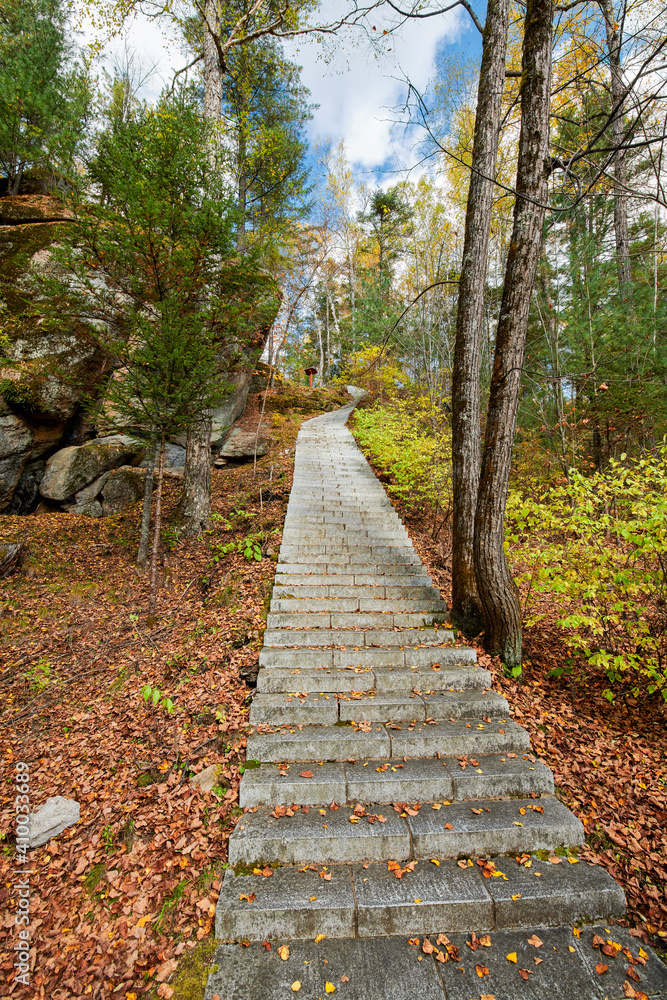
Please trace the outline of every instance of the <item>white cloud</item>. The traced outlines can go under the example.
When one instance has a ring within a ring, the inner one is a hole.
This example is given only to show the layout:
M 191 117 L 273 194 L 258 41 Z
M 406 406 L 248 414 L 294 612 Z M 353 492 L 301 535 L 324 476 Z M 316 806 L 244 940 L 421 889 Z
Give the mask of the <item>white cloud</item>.
M 372 185 L 381 181 L 382 172 L 407 168 L 415 163 L 418 155 L 413 148 L 417 134 L 395 123 L 397 106 L 402 104 L 407 92 L 405 77 L 422 93 L 434 75 L 436 55 L 439 47 L 458 42 L 471 26 L 466 14 L 456 9 L 438 17 L 410 22 L 401 28 L 399 34 L 384 36 L 384 52 L 376 52 L 360 31 L 341 33 L 328 41 L 332 56 L 328 62 L 323 59 L 323 47 L 310 35 L 286 44 L 286 55 L 302 66 L 302 82 L 311 90 L 312 102 L 319 105 L 308 130 L 311 141 L 344 138 L 349 158 L 357 178 Z M 138 15 L 125 31 L 128 48 L 135 51 L 144 69 L 155 63 L 156 69 L 140 95 L 154 101 L 164 85 L 169 83 L 175 70 L 185 65 L 187 60 L 175 35 L 164 34 L 157 22 Z M 118 38 L 106 48 L 100 63 L 110 70 L 124 43 Z M 392 23 L 379 17 L 367 26 L 376 25 L 378 37 Z M 84 39 L 88 41 L 94 36 L 89 25 L 84 25 Z M 392 174 L 386 173 L 386 183 L 391 182 Z M 336 0 L 338 7 L 345 0 Z

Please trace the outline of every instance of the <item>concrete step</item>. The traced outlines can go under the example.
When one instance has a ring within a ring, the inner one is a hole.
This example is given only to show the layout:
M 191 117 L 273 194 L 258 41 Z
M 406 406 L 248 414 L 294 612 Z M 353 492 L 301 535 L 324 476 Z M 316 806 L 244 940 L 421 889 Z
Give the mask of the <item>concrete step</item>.
M 260 652 L 259 660 L 260 666 L 271 667 L 331 667 L 344 668 L 369 667 L 373 669 L 384 668 L 426 668 L 436 665 L 444 667 L 476 662 L 476 652 L 468 647 L 444 646 L 365 648 L 356 645 L 349 648 L 298 648 L 264 647 Z
M 222 940 L 269 941 L 287 937 L 295 941 L 323 934 L 328 938 L 360 938 L 464 932 L 490 932 L 526 926 L 547 927 L 588 919 L 606 919 L 623 915 L 625 903 L 620 887 L 603 868 L 585 863 L 570 864 L 559 858 L 554 864 L 533 856 L 528 870 L 509 857 L 488 858 L 502 875 L 485 877 L 477 864 L 461 869 L 454 860 L 418 861 L 413 870 L 402 871 L 400 880 L 385 864 L 327 866 L 327 870 L 289 867 L 276 868 L 271 875 L 235 875 L 231 868 L 226 872 L 216 911 L 216 937 Z
M 501 1000 L 620 1000 L 629 993 L 623 986 L 629 961 L 623 951 L 610 960 L 591 945 L 593 934 L 616 941 L 631 954 L 636 964 L 641 945 L 620 926 L 612 929 L 607 921 L 583 929 L 579 937 L 574 937 L 571 925 L 542 929 L 541 924 L 524 924 L 520 930 L 497 930 L 490 934 L 491 944 L 470 952 L 470 932 L 452 932 L 448 947 L 437 944 L 437 933 L 431 934 L 432 954 L 422 953 L 423 935 L 403 936 L 392 935 L 367 938 L 311 937 L 307 940 L 278 935 L 270 952 L 260 943 L 220 945 L 213 957 L 214 970 L 205 987 L 205 1000 L 283 1000 L 291 995 L 292 983 L 299 982 L 299 992 L 308 1000 L 327 1000 L 327 982 L 335 988 L 334 1000 L 464 1000 L 485 995 Z M 667 998 L 667 968 L 647 945 L 643 947 L 646 965 L 633 964 L 639 975 L 637 989 L 655 1000 Z M 603 957 L 610 970 L 600 977 L 594 967 Z M 490 971 L 480 979 L 475 966 L 484 966 Z M 535 932 L 542 943 L 538 949 L 530 940 Z M 289 954 L 278 950 L 283 943 L 289 943 Z M 517 955 L 517 964 L 507 961 L 507 954 Z M 549 905 L 542 903 L 541 912 L 549 913 Z M 526 982 L 519 973 L 522 968 L 526 974 Z
M 272 629 L 292 628 L 297 629 L 341 629 L 350 628 L 354 629 L 419 628 L 436 624 L 446 624 L 449 616 L 444 612 L 395 613 L 375 611 L 336 612 L 331 613 L 317 612 L 272 612 L 267 617 L 267 628 Z
M 383 574 L 355 574 L 354 569 L 349 573 L 338 573 L 332 574 L 316 572 L 308 573 L 277 573 L 275 579 L 275 585 L 292 587 L 305 586 L 365 587 L 369 588 L 382 587 L 398 589 L 397 594 L 381 595 L 376 596 L 388 596 L 407 597 L 411 596 L 409 591 L 417 588 L 434 591 L 430 577 L 424 574 L 405 574 L 400 577 L 400 582 L 394 582 L 395 576 L 391 581 Z M 423 596 L 431 597 L 440 595 L 438 590 L 436 594 L 414 594 L 417 598 Z
M 294 584 L 281 583 L 277 578 L 272 593 L 273 597 L 293 599 L 306 598 L 350 598 L 365 601 L 386 599 L 395 600 L 440 600 L 440 591 L 434 587 L 416 587 L 391 584 L 388 577 L 385 585 L 370 587 L 352 584 L 341 585 L 330 581 L 333 579 L 325 575 L 317 577 L 328 582 L 324 583 L 307 584 L 301 582 Z
M 352 613 L 359 612 L 402 614 L 408 613 L 415 614 L 434 612 L 446 613 L 447 609 L 446 602 L 442 600 L 423 601 L 406 599 L 382 600 L 378 599 L 332 598 L 327 596 L 320 598 L 273 598 L 271 602 L 271 612 L 282 613 Z
M 554 790 L 553 775 L 546 766 L 531 755 L 516 755 L 490 754 L 472 758 L 475 763 L 451 757 L 399 760 L 391 758 L 306 764 L 265 763 L 246 772 L 241 783 L 240 804 L 244 807 L 286 805 L 291 804 L 324 806 L 334 800 L 339 804 L 373 803 L 454 801 L 491 797 L 495 798 L 537 795 L 552 795 Z
M 278 561 L 276 568 L 276 574 L 294 574 L 298 575 L 312 572 L 325 573 L 330 576 L 355 574 L 366 575 L 385 575 L 399 578 L 408 575 L 428 575 L 424 567 L 418 562 L 400 562 L 390 559 L 369 562 L 365 559 L 348 556 L 336 556 L 332 553 L 325 553 L 318 556 L 304 558 L 297 560 L 291 557 L 289 561 Z
M 420 629 L 408 628 L 400 630 L 362 629 L 357 630 L 336 628 L 313 630 L 305 629 L 267 628 L 264 634 L 264 646 L 329 646 L 380 647 L 437 646 L 443 643 L 453 643 L 454 635 L 450 630 L 428 628 Z
M 362 692 L 360 688 L 350 693 L 334 693 L 295 691 L 296 685 L 289 692 L 275 693 L 258 692 L 253 699 L 250 712 L 250 724 L 267 723 L 276 725 L 292 724 L 332 724 L 338 721 L 405 722 L 433 719 L 440 721 L 456 718 L 471 719 L 490 714 L 509 714 L 509 707 L 505 699 L 494 691 L 482 691 L 470 688 L 452 692 L 440 691 L 425 695 L 402 693 Z
M 454 802 L 437 810 L 426 804 L 398 813 L 393 805 L 369 804 L 359 816 L 348 806 L 302 807 L 291 816 L 279 817 L 266 806 L 245 813 L 233 831 L 229 843 L 229 864 L 263 862 L 289 864 L 333 864 L 438 858 L 485 857 L 492 854 L 521 853 L 575 846 L 584 842 L 583 824 L 554 797 L 540 799 L 485 799 Z
M 379 667 L 374 670 L 370 667 L 336 668 L 262 667 L 259 672 L 257 687 L 258 692 L 279 693 L 289 693 L 295 690 L 320 693 L 355 691 L 372 691 L 409 694 L 416 688 L 421 691 L 448 690 L 459 690 L 465 688 L 491 688 L 491 674 L 487 671 L 472 664 L 435 669 L 431 668 L 385 668 Z
M 519 754 L 530 753 L 530 743 L 527 731 L 509 718 L 492 722 L 457 720 L 453 722 L 379 725 L 371 724 L 363 727 L 343 724 L 332 725 L 284 726 L 271 731 L 256 731 L 247 736 L 247 757 L 264 762 L 369 760 L 376 758 L 392 758 L 455 757 L 468 755 L 513 752 Z

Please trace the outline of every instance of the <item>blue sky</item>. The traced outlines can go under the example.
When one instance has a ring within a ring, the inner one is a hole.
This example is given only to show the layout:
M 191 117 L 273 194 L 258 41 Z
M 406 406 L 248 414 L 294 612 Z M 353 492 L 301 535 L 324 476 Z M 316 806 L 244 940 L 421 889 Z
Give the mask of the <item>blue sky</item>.
M 308 36 L 286 47 L 286 54 L 303 67 L 301 80 L 311 91 L 313 103 L 320 105 L 308 127 L 311 143 L 344 139 L 356 179 L 370 185 L 387 184 L 418 161 L 417 133 L 395 123 L 397 110 L 406 95 L 405 76 L 423 93 L 435 76 L 437 54 L 454 52 L 464 59 L 479 59 L 480 37 L 464 10 L 460 9 L 431 19 L 412 22 L 404 27 L 399 35 L 387 36 L 382 53 L 378 54 L 358 33 L 336 36 L 332 58 L 326 61 L 322 58 L 322 46 Z M 187 62 L 177 42 L 166 37 L 158 26 L 138 17 L 127 30 L 128 45 L 137 51 L 144 64 L 156 63 L 157 71 L 145 89 L 144 96 L 154 99 L 175 70 Z M 481 21 L 484 17 L 484 2 L 478 0 L 472 5 Z M 373 21 L 379 33 L 390 24 L 379 17 Z M 104 62 L 110 63 L 113 54 L 107 49 Z M 325 10 L 332 4 L 326 3 L 321 6 Z

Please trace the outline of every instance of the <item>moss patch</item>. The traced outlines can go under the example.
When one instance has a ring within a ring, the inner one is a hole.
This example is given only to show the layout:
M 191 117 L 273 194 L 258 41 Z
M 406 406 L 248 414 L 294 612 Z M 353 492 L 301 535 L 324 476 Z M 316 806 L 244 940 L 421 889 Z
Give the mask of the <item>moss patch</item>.
M 169 984 L 174 991 L 172 1000 L 203 1000 L 206 986 L 209 976 L 218 968 L 213 962 L 217 945 L 216 941 L 212 936 L 201 941 L 190 951 L 186 951 L 179 960 L 179 965 Z M 154 991 L 150 1000 L 155 1000 L 158 991 Z

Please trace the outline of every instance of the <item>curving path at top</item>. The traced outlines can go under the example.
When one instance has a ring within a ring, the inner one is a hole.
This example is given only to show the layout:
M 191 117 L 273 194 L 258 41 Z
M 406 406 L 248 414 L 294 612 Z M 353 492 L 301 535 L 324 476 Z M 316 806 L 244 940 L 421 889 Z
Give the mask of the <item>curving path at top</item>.
M 229 863 L 217 907 L 216 936 L 222 941 L 206 991 L 207 1000 L 280 1000 L 298 993 L 300 1000 L 320 1000 L 330 992 L 346 1000 L 444 1000 L 554 998 L 561 1000 L 614 1000 L 628 996 L 626 967 L 640 976 L 628 984 L 650 996 L 667 1000 L 667 971 L 654 955 L 641 959 L 638 943 L 620 928 L 591 923 L 623 915 L 623 891 L 601 867 L 564 859 L 554 851 L 580 845 L 584 835 L 580 821 L 555 797 L 552 772 L 531 754 L 528 733 L 511 719 L 507 701 L 492 689 L 490 674 L 476 664 L 475 651 L 459 643 L 448 624 L 446 608 L 385 493 L 345 425 L 353 406 L 307 421 L 298 435 L 294 474 L 253 706 L 247 758 L 261 763 L 245 772 L 240 793 L 244 814 L 229 840 Z M 618 943 L 618 957 L 604 956 L 591 944 L 595 933 Z M 603 958 L 608 970 L 599 975 L 594 968 Z

